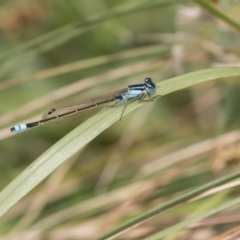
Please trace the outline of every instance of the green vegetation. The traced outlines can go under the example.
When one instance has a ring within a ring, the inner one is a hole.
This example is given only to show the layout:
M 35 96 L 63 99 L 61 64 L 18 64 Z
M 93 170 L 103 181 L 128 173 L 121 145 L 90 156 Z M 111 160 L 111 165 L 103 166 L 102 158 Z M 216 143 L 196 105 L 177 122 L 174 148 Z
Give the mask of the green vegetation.
M 239 20 L 240 2 L 215 1 L 147 0 L 108 1 L 64 0 L 42 1 L 1 1 L 0 28 L 2 33 L 0 37 L 0 99 L 1 103 L 0 186 L 0 233 L 1 239 L 78 239 L 208 239 L 225 234 L 234 238 L 238 232 L 238 205 L 240 201 L 238 191 L 240 173 L 238 169 L 240 159 L 239 104 L 239 39 L 240 29 Z M 18 134 L 10 133 L 9 128 L 17 124 L 38 120 L 46 110 L 123 88 L 131 84 L 142 83 L 145 77 L 151 77 L 157 85 L 157 94 L 162 95 L 154 101 L 146 104 L 135 102 L 128 105 L 125 115 L 120 122 L 121 107 L 106 109 L 87 118 L 59 124 L 47 124 Z

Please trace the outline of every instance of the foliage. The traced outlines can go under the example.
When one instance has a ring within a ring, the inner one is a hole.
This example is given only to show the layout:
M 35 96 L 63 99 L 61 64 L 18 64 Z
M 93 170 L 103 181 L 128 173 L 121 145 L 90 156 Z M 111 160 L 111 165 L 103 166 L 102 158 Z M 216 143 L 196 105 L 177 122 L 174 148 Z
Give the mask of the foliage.
M 166 239 L 212 239 L 214 235 L 220 238 L 223 234 L 233 237 L 238 233 L 238 205 L 239 149 L 239 87 L 238 78 L 240 74 L 239 61 L 239 19 L 240 3 L 236 2 L 197 0 L 190 2 L 178 0 L 132 1 L 90 1 L 84 0 L 54 1 L 2 1 L 0 19 L 1 41 L 0 70 L 1 131 L 0 160 L 1 165 L 0 222 L 0 235 L 4 239 L 117 239 Z M 58 124 L 49 124 L 18 134 L 10 133 L 9 128 L 17 123 L 35 121 L 48 109 L 120 89 L 134 83 L 141 83 L 148 75 L 158 84 L 157 93 L 162 96 L 149 104 L 134 102 L 128 105 L 125 117 L 119 122 L 122 107 L 104 110 L 87 119 Z

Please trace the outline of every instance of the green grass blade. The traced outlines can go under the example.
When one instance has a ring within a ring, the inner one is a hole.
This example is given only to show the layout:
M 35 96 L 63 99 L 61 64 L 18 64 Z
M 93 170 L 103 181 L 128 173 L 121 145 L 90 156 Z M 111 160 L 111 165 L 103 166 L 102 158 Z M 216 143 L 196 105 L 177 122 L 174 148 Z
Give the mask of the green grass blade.
M 232 18 L 231 17 L 227 15 L 223 12 L 216 8 L 210 1 L 202 0 L 195 0 L 195 2 L 199 4 L 202 7 L 208 11 L 214 16 L 222 20 L 230 26 L 232 27 L 239 32 L 240 32 L 240 24 Z
M 203 219 L 208 217 L 214 214 L 218 213 L 236 205 L 240 203 L 240 198 L 237 198 L 233 200 L 223 204 L 217 207 L 215 207 L 198 215 L 185 220 L 177 224 L 158 233 L 150 237 L 145 238 L 145 240 L 157 240 L 161 239 L 165 236 L 172 233 L 180 230 Z
M 102 240 L 110 238 L 111 239 L 110 237 L 114 237 L 118 236 L 124 232 L 129 228 L 137 225 L 148 220 L 164 211 L 168 210 L 171 208 L 175 207 L 179 204 L 191 199 L 191 198 L 195 197 L 204 192 L 213 188 L 221 185 L 237 178 L 240 177 L 240 172 L 235 172 L 237 173 L 234 173 L 216 180 L 197 188 L 184 194 L 177 198 L 176 198 L 158 206 L 147 212 L 130 220 L 116 228 L 103 235 L 96 239 L 98 240 Z M 235 204 L 235 198 L 234 202 Z

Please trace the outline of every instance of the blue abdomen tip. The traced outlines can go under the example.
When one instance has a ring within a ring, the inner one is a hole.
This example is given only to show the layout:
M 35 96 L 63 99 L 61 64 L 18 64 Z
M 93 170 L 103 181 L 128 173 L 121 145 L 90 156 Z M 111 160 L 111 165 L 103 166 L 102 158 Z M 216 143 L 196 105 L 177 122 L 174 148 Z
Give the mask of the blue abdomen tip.
M 19 124 L 21 125 L 17 125 L 13 127 L 10 129 L 12 133 L 13 132 L 17 132 L 26 130 L 28 128 L 26 124 Z

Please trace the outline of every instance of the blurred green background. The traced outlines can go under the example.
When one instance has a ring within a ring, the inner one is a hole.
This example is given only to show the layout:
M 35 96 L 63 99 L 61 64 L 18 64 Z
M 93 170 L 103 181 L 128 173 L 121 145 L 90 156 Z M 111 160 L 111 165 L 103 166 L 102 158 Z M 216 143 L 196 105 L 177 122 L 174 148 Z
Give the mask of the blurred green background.
M 1 135 L 0 154 L 0 188 L 2 189 L 25 169 L 40 155 L 80 123 L 82 119 L 60 124 L 49 124 L 18 134 L 10 133 L 9 128 L 17 124 L 37 120 L 49 109 L 103 94 L 126 87 L 131 84 L 142 83 L 145 77 L 150 77 L 156 82 L 181 74 L 212 67 L 239 66 L 239 32 L 212 12 L 202 8 L 200 1 L 163 0 L 147 1 L 127 0 L 123 1 L 63 0 L 42 1 L 24 0 L 0 1 L 0 114 Z M 158 204 L 175 197 L 184 192 L 230 173 L 239 166 L 240 151 L 238 134 L 240 109 L 238 104 L 240 87 L 238 78 L 232 78 L 203 84 L 165 96 L 151 103 L 146 104 L 109 128 L 60 167 L 42 183 L 4 215 L 0 221 L 0 229 L 1 239 L 69 239 L 93 239 L 121 223 L 150 209 Z M 235 198 L 239 192 L 236 184 L 235 188 L 231 188 L 190 204 L 184 204 L 175 209 L 125 233 L 120 239 L 142 239 L 182 221 L 192 214 L 200 212 Z M 240 220 L 239 209 L 235 207 L 203 221 L 192 227 L 168 235 L 165 239 L 209 239 L 235 227 Z M 238 23 L 240 14 L 240 1 L 209 1 L 208 2 Z

